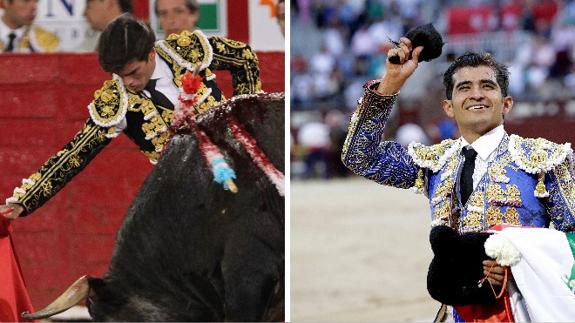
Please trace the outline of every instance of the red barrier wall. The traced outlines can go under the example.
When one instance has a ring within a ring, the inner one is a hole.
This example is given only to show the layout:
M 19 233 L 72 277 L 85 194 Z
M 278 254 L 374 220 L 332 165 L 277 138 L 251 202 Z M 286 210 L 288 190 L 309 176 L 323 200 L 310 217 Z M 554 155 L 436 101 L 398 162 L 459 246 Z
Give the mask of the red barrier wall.
M 30 216 L 14 221 L 14 235 L 15 245 L 33 303 L 37 308 L 47 304 L 77 278 L 85 274 L 101 276 L 106 271 L 112 252 L 116 233 L 129 206 L 139 187 L 152 168 L 146 157 L 124 136 L 120 136 L 101 152 L 92 163 L 50 201 Z M 88 116 L 87 106 L 92 99 L 93 93 L 110 76 L 100 70 L 96 54 L 57 54 L 53 55 L 0 55 L 0 191 L 2 200 L 11 195 L 13 188 L 19 185 L 21 180 L 37 170 L 41 164 L 63 147 L 79 129 Z M 269 92 L 284 91 L 284 53 L 259 53 L 263 89 Z M 231 93 L 230 75 L 218 74 L 218 82 L 228 97 Z

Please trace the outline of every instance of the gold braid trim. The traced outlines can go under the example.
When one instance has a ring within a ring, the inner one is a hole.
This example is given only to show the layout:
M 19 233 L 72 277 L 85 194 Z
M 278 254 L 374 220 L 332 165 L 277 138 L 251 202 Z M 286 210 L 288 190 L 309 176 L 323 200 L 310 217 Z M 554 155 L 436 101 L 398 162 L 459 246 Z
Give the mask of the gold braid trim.
M 128 109 L 129 102 L 127 93 L 119 76 L 114 75 L 114 79 L 105 81 L 101 89 L 94 92 L 94 99 L 88 108 L 92 121 L 96 124 L 103 127 L 111 127 L 116 125 L 124 119 Z
M 460 144 L 459 140 L 447 139 L 438 144 L 430 146 L 426 146 L 420 143 L 411 143 L 408 147 L 408 153 L 419 167 L 431 169 L 434 172 L 438 172 L 459 148 Z
M 255 52 L 246 44 L 236 41 L 220 37 L 210 37 L 209 41 L 214 50 L 211 68 L 215 70 L 229 70 L 232 74 L 234 90 L 234 95 L 256 93 L 261 91 L 261 81 L 259 77 L 259 61 Z
M 565 161 L 567 157 L 573 153 L 570 143 L 560 144 L 554 143 L 542 138 L 532 139 L 534 138 L 525 138 L 515 135 L 510 135 L 509 148 L 513 161 L 523 170 L 531 174 L 537 174 L 550 171 Z
M 184 31 L 179 34 L 172 34 L 165 40 L 156 41 L 156 49 L 163 53 L 163 57 L 169 56 L 170 60 L 180 66 L 185 68 L 190 71 L 193 71 L 196 64 L 200 63 L 200 71 L 202 71 L 212 64 L 213 50 L 206 36 L 199 30 L 195 30 L 194 32 Z
M 79 133 L 60 151 L 56 155 L 52 157 L 41 167 L 39 171 L 28 178 L 23 180 L 23 185 L 14 190 L 14 195 L 6 202 L 18 203 L 23 205 L 26 210 L 26 213 L 30 213 L 50 199 L 55 194 L 74 176 L 84 168 L 92 159 L 110 140 L 105 135 L 107 130 L 88 121 Z

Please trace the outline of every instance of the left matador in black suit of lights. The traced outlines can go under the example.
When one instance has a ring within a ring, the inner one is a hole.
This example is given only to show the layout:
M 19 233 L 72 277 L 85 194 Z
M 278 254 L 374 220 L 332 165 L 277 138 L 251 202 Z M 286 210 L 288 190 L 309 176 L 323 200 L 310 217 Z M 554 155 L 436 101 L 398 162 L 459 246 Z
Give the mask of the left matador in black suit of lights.
M 101 35 L 98 50 L 100 64 L 104 70 L 113 73 L 113 79 L 104 82 L 103 86 L 94 93 L 94 99 L 88 108 L 90 116 L 81 130 L 64 148 L 46 162 L 38 171 L 22 181 L 22 186 L 15 188 L 14 192 L 0 208 L 0 213 L 10 219 L 30 214 L 46 202 L 77 174 L 115 137 L 124 132 L 155 165 L 161 151 L 170 138 L 169 130 L 173 117 L 174 105 L 177 101 L 182 75 L 199 67 L 199 74 L 204 80 L 197 94 L 198 99 L 196 109 L 200 113 L 224 101 L 224 95 L 218 87 L 212 70 L 230 70 L 233 82 L 234 95 L 261 93 L 257 55 L 249 46 L 243 43 L 219 37 L 207 37 L 199 30 L 170 35 L 166 40 L 155 41 L 155 36 L 151 28 L 126 13 L 113 21 Z

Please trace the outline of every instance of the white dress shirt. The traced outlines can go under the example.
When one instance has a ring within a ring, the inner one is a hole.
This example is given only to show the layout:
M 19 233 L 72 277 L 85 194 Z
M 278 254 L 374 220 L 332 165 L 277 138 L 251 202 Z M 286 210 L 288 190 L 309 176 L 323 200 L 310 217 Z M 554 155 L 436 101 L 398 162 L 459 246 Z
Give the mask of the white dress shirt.
M 23 26 L 16 29 L 12 29 L 6 25 L 0 17 L 0 39 L 4 46 L 4 50 L 8 46 L 9 40 L 9 35 L 13 32 L 16 36 L 13 43 L 14 47 L 13 52 L 15 53 L 20 52 L 19 44 L 23 37 L 25 33 L 28 26 Z
M 487 171 L 488 165 L 495 157 L 497 148 L 501 142 L 505 134 L 504 126 L 500 125 L 493 129 L 476 140 L 471 145 L 464 139 L 466 138 L 461 137 L 461 143 L 460 150 L 469 145 L 478 153 L 477 158 L 475 160 L 475 166 L 473 176 L 473 187 L 476 188 L 481 179 Z
M 175 106 L 178 101 L 179 91 L 177 86 L 173 82 L 174 77 L 172 72 L 166 62 L 156 53 L 155 58 L 156 65 L 153 73 L 150 79 L 159 79 L 156 83 L 155 89 L 159 92 L 165 95 Z M 143 90 L 144 94 L 149 97 L 151 96 L 148 90 Z

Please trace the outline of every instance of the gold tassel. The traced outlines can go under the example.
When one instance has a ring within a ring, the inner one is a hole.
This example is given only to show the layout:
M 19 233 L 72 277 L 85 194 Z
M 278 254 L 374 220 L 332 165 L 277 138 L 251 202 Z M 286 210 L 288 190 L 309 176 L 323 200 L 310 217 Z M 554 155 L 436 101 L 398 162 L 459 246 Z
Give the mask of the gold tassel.
M 546 189 L 544 182 L 545 176 L 545 172 L 540 172 L 538 175 L 538 182 L 536 186 L 535 192 L 534 192 L 536 197 L 540 198 L 544 198 L 549 196 L 549 192 Z
M 424 186 L 424 177 L 423 170 L 421 167 L 418 171 L 418 174 L 415 183 L 415 187 L 418 192 L 423 192 Z

